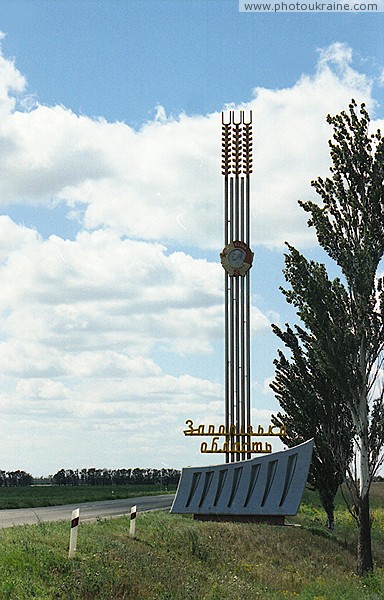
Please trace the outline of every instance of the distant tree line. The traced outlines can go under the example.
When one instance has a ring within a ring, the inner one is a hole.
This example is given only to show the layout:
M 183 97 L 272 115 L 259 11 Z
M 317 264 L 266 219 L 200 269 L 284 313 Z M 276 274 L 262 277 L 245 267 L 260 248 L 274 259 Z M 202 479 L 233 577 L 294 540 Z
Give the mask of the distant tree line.
M 23 487 L 32 485 L 33 479 L 32 475 L 23 471 L 19 470 L 6 472 L 7 471 L 0 470 L 0 487 Z
M 180 476 L 180 471 L 173 469 L 142 469 L 138 468 L 130 469 L 118 469 L 112 470 L 110 469 L 84 468 L 80 470 L 61 469 L 52 476 L 52 483 L 58 485 L 70 485 L 74 486 L 85 485 L 103 485 L 142 484 L 160 484 L 165 486 L 178 483 Z

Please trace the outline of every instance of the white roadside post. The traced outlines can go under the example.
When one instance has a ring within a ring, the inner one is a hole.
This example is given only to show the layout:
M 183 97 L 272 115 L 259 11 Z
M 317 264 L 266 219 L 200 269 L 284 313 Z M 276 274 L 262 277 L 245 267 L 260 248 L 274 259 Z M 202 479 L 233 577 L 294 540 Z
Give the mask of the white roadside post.
M 79 522 L 79 514 L 80 510 L 78 508 L 72 511 L 71 522 L 70 539 L 69 552 L 68 557 L 70 558 L 74 557 L 76 549 L 77 542 L 77 538 Z
M 130 519 L 130 537 L 133 538 L 135 537 L 135 528 L 137 512 L 137 505 L 135 505 L 131 507 Z

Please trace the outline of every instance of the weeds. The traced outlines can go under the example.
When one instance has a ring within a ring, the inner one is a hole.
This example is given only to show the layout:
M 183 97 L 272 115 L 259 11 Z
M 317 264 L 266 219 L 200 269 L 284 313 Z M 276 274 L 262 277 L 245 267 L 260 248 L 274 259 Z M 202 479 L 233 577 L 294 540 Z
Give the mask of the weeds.
M 353 543 L 356 533 L 341 505 L 337 508 L 338 518 L 335 532 L 322 530 L 323 514 L 311 496 L 307 497 L 296 519 L 302 527 L 269 527 L 264 525 L 198 522 L 187 516 L 170 515 L 162 512 L 139 514 L 135 540 L 129 538 L 129 518 L 124 517 L 80 526 L 77 553 L 74 559 L 68 560 L 69 523 L 50 523 L 0 530 L 0 600 L 60 599 L 71 600 L 89 599 L 96 600 L 242 600 L 247 597 L 257 600 L 377 600 L 384 599 L 384 538 L 382 508 L 377 508 L 374 551 L 377 568 L 373 574 L 361 580 L 354 576 L 355 558 Z

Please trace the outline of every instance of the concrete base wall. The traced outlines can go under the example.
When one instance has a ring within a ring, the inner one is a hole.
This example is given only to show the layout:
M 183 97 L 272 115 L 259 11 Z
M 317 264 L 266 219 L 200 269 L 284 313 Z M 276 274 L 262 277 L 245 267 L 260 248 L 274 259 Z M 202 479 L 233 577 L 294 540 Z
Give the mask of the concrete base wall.
M 191 467 L 183 469 L 177 492 L 170 513 L 191 514 L 205 516 L 229 515 L 234 516 L 243 515 L 249 517 L 254 515 L 268 517 L 295 515 L 300 505 L 312 457 L 313 439 L 287 450 L 262 456 L 248 460 L 205 467 Z
M 211 515 L 195 514 L 194 517 L 195 520 L 204 521 L 225 522 L 248 523 L 262 523 L 272 525 L 279 525 L 281 526 L 285 524 L 285 517 L 282 515 L 215 515 Z

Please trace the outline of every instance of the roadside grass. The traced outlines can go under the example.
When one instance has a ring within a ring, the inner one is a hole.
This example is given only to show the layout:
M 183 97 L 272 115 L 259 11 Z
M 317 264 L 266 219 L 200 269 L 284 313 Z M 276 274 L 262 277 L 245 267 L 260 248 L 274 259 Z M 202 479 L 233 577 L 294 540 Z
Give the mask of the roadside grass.
M 375 569 L 374 575 L 361 580 L 354 575 L 356 560 L 356 531 L 352 518 L 340 502 L 337 507 L 335 532 L 328 532 L 324 527 L 325 517 L 315 494 L 307 491 L 299 513 L 291 522 L 293 526 L 281 527 L 253 524 L 215 523 L 194 521 L 191 517 L 160 512 L 138 513 L 135 540 L 129 537 L 130 518 L 125 517 L 80 525 L 77 552 L 74 559 L 68 559 L 69 523 L 42 523 L 32 526 L 21 526 L 0 530 L 0 599 L 23 600 L 34 598 L 41 600 L 61 599 L 156 600 L 242 600 L 246 598 L 265 600 L 382 600 L 384 596 L 384 557 L 383 486 L 375 493 L 374 524 L 373 528 Z
M 175 491 L 177 486 L 172 484 L 166 489 L 159 484 L 147 484 L 143 485 L 135 484 L 129 484 L 125 485 L 107 485 L 93 486 L 89 485 L 75 486 L 49 486 L 11 487 L 0 487 L 0 509 L 25 508 L 30 508 L 42 506 L 51 506 L 69 504 L 115 499 L 119 499 L 156 494 L 162 494 Z

